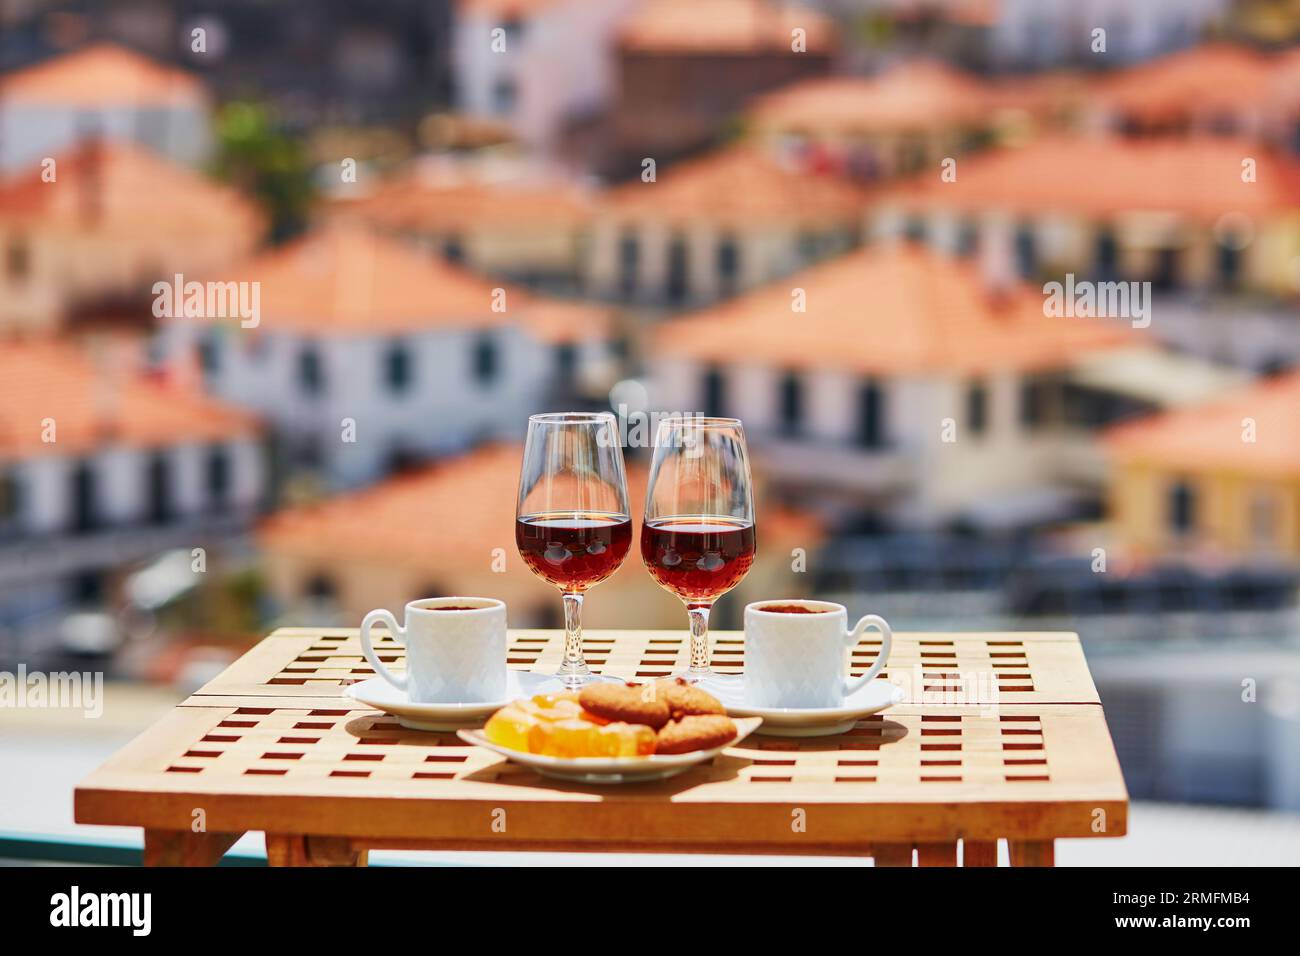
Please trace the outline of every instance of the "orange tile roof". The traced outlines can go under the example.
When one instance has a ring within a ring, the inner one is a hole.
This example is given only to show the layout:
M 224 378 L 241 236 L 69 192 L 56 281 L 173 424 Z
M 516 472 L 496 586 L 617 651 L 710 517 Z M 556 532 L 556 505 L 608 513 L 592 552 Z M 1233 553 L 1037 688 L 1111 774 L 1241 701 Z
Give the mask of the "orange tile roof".
M 205 102 L 208 96 L 204 85 L 192 74 L 157 62 L 125 48 L 109 43 L 97 43 L 12 73 L 0 79 L 0 101 L 92 108 L 119 106 L 174 106 Z
M 566 0 L 456 0 L 457 13 L 462 16 L 496 17 L 502 20 L 513 18 L 525 19 L 553 7 L 562 5 Z
M 925 248 L 900 244 L 862 248 L 717 306 L 662 324 L 653 334 L 653 354 L 719 364 L 754 363 L 771 367 L 850 371 L 856 374 L 902 375 L 931 373 L 978 374 L 1004 369 L 1043 370 L 1061 367 L 1086 352 L 1133 344 L 1130 335 L 1116 324 L 1086 318 L 1045 318 L 1042 295 L 1022 287 L 991 296 L 974 264 L 947 257 Z M 807 314 L 791 314 L 792 292 L 796 288 L 805 289 Z
M 1008 147 L 959 160 L 955 182 L 944 182 L 931 172 L 876 194 L 881 203 L 895 202 L 907 207 L 970 210 L 995 209 L 1009 213 L 1041 216 L 1062 213 L 1096 217 L 1144 211 L 1173 212 L 1213 222 L 1227 212 L 1267 217 L 1300 211 L 1300 163 L 1262 148 L 1258 143 L 1220 138 L 1171 138 L 1136 140 L 1114 138 L 1052 137 L 1036 139 L 1024 147 Z M 1242 161 L 1247 156 L 1257 159 L 1257 182 L 1242 181 Z
M 44 182 L 41 168 L 24 171 L 0 182 L 0 221 L 18 219 L 44 225 L 117 231 L 123 235 L 212 234 L 242 238 L 250 248 L 262 233 L 264 218 L 256 206 L 235 189 L 214 181 L 130 141 L 90 139 L 55 157 L 56 180 Z
M 263 546 L 274 552 L 330 560 L 340 556 L 423 569 L 436 580 L 441 573 L 458 574 L 482 557 L 481 567 L 488 568 L 493 548 L 506 548 L 508 567 L 520 578 L 533 577 L 515 558 L 514 529 L 522 446 L 494 443 L 411 474 L 394 477 L 357 492 L 342 495 L 314 504 L 285 509 L 263 523 L 258 536 Z M 796 540 L 815 543 L 821 530 L 816 520 L 806 515 L 775 507 L 758 511 L 759 530 L 769 540 Z M 635 527 L 639 529 L 641 506 L 645 499 L 647 468 L 635 462 L 628 465 L 629 498 Z M 455 542 L 455 547 L 429 547 L 429 533 L 442 542 Z M 640 564 L 634 547 L 624 566 Z M 411 534 L 412 529 L 426 529 L 426 533 Z
M 579 227 L 590 215 L 591 199 L 584 189 L 570 182 L 527 180 L 494 181 L 468 173 L 418 166 L 384 181 L 367 197 L 339 200 L 336 208 L 359 215 L 368 221 L 392 229 L 449 232 L 540 230 L 555 231 Z
M 1193 472 L 1225 472 L 1260 478 L 1275 477 L 1300 478 L 1300 372 L 1294 372 L 1260 382 L 1203 405 L 1182 408 L 1115 427 L 1104 435 L 1105 448 L 1115 460 L 1149 465 L 1159 469 Z M 1243 422 L 1247 417 L 1255 421 L 1255 442 L 1243 441 Z
M 436 328 L 485 328 L 518 323 L 547 341 L 604 335 L 608 329 L 609 311 L 601 307 L 542 299 L 526 290 L 477 276 L 407 242 L 387 237 L 348 219 L 334 219 L 284 247 L 267 252 L 235 272 L 237 279 L 260 282 L 262 329 L 317 334 L 410 332 Z M 505 312 L 492 311 L 494 289 L 505 288 Z
M 1274 58 L 1248 48 L 1226 43 L 1214 43 L 1199 46 L 1099 77 L 1094 84 L 1094 103 L 1104 108 L 1148 120 L 1158 120 L 1187 113 L 1212 114 L 1221 112 L 1234 114 L 1262 103 L 1275 76 L 1277 65 Z
M 163 381 L 114 362 L 93 362 L 83 350 L 63 341 L 41 338 L 0 340 L 0 457 L 19 458 L 38 454 L 65 455 L 81 454 L 108 445 L 146 447 L 225 440 L 256 435 L 258 428 L 255 417 L 211 399 L 187 387 Z M 54 419 L 56 441 L 48 444 L 42 440 L 44 418 Z
M 986 83 L 939 63 L 924 60 L 905 63 L 874 76 L 833 76 L 804 80 L 755 99 L 747 117 L 756 127 L 786 130 L 835 130 L 843 134 L 882 130 L 923 129 L 985 120 L 990 103 L 989 87 Z
M 867 192 L 833 175 L 805 172 L 757 148 L 737 145 L 657 171 L 657 182 L 645 183 L 637 180 L 615 188 L 605 197 L 604 210 L 620 219 L 649 219 L 674 221 L 707 220 L 715 224 L 744 231 L 772 223 L 857 223 L 864 211 Z
M 827 52 L 833 44 L 833 25 L 823 14 L 804 6 L 782 3 L 777 0 L 651 0 L 630 17 L 620 30 L 619 41 L 623 50 L 641 53 L 696 54 L 715 55 L 759 53 L 801 55 L 792 52 L 792 29 L 799 28 L 806 30 L 806 51 L 812 53 Z

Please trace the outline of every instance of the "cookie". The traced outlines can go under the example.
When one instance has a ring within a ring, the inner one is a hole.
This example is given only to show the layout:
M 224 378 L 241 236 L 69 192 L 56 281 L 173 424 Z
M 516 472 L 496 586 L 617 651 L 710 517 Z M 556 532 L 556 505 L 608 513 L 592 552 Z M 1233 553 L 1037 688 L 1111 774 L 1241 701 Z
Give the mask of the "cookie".
M 737 729 L 733 721 L 725 715 L 710 714 L 706 715 L 687 716 L 669 723 L 658 732 L 655 750 L 656 754 L 679 754 L 721 746 L 737 737 Z
M 621 722 L 646 725 L 656 730 L 667 724 L 671 716 L 668 705 L 662 695 L 653 692 L 653 688 L 610 683 L 595 683 L 584 686 L 579 695 L 579 702 L 583 709 L 600 718 L 613 722 Z
M 655 687 L 658 694 L 668 705 L 672 719 L 676 720 L 686 716 L 725 714 L 725 709 L 717 699 L 710 694 L 680 678 L 656 681 Z

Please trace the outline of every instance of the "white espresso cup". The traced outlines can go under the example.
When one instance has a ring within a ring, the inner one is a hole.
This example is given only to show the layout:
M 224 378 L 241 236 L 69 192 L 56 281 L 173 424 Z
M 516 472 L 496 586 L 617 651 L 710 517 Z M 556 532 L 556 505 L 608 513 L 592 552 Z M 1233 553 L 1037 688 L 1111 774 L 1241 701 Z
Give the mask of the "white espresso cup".
M 386 609 L 371 610 L 361 622 L 360 639 L 364 655 L 379 676 L 406 693 L 411 702 L 451 704 L 502 700 L 506 695 L 507 669 L 507 621 L 505 604 L 496 599 L 452 596 L 417 600 L 406 604 L 404 626 Z M 406 676 L 393 675 L 377 656 L 371 642 L 371 629 L 383 622 L 395 639 L 406 648 Z
M 886 620 L 874 614 L 861 617 L 851 631 L 847 628 L 847 608 L 837 603 L 813 600 L 769 600 L 750 604 L 745 608 L 743 701 L 749 706 L 781 708 L 830 708 L 842 706 L 845 698 L 870 682 L 884 667 L 891 649 L 892 630 Z M 882 634 L 881 650 L 869 671 L 856 679 L 848 678 L 849 653 L 866 629 L 875 626 Z M 801 607 L 802 612 L 771 610 L 783 607 Z

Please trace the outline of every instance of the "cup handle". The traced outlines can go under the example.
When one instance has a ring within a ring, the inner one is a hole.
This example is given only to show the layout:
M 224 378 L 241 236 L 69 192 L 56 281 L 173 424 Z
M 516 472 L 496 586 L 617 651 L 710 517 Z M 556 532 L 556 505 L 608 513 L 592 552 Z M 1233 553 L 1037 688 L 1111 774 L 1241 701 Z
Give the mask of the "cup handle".
M 407 691 L 408 676 L 397 677 L 382 663 L 372 647 L 370 633 L 376 623 L 385 623 L 394 638 L 405 647 L 406 631 L 387 609 L 377 609 L 369 612 L 362 621 L 360 629 L 360 642 L 365 657 L 378 675 L 400 690 Z
M 845 634 L 846 647 L 852 649 L 857 643 L 863 632 L 869 627 L 876 627 L 882 634 L 881 648 L 873 665 L 865 674 L 858 678 L 845 680 L 844 691 L 846 696 L 856 692 L 876 677 L 886 664 L 891 649 L 892 631 L 887 621 L 878 615 L 871 614 L 861 617 L 852 630 Z

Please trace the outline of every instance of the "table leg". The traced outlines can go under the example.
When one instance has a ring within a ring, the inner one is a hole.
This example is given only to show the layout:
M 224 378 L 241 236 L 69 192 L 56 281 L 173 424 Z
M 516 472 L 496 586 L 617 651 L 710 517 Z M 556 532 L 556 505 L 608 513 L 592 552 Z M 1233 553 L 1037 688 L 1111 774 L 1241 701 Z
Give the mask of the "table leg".
M 910 867 L 912 863 L 912 844 L 904 844 L 886 843 L 873 845 L 873 858 L 877 867 Z
M 942 843 L 920 843 L 916 845 L 918 866 L 925 867 L 955 867 L 957 862 L 956 852 L 957 848 L 955 841 Z
M 144 832 L 143 862 L 145 866 L 214 866 L 243 833 L 213 833 L 147 828 Z
M 1054 841 L 1009 841 L 1010 860 L 1013 867 L 1049 867 L 1054 866 Z
M 368 862 L 368 851 L 355 849 L 347 838 L 304 835 L 291 835 L 266 833 L 266 851 L 269 866 L 337 866 L 341 867 L 366 866 Z
M 975 841 L 967 839 L 963 841 L 963 867 L 997 867 L 997 841 Z

